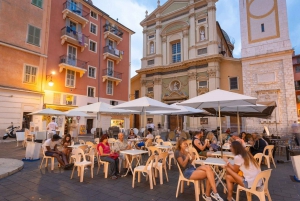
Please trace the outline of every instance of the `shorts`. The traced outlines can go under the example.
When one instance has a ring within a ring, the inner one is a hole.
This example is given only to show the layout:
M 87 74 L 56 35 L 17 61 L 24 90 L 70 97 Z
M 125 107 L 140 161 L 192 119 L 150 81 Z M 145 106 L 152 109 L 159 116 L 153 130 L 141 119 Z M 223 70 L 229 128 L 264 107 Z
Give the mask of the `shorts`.
M 201 151 L 200 153 L 199 151 L 199 156 L 207 157 L 207 151 Z
M 248 186 L 248 182 L 246 181 L 244 180 L 246 179 L 243 179 L 243 183 L 245 188 L 250 188 Z
M 186 179 L 190 179 L 190 178 L 192 174 L 196 169 L 195 167 L 190 167 L 186 169 L 185 169 L 183 173 L 183 175 Z
M 264 190 L 264 186 L 262 184 L 261 186 L 257 186 L 256 189 L 256 191 L 263 191 Z M 246 179 L 243 179 L 243 181 L 244 187 L 249 189 L 250 187 L 251 189 L 251 185 L 249 188 L 248 183 L 248 182 L 244 180 Z
M 45 156 L 53 156 L 55 153 L 54 152 L 46 151 L 45 152 Z
M 143 142 L 141 142 L 136 145 L 139 147 L 145 146 L 145 143 Z

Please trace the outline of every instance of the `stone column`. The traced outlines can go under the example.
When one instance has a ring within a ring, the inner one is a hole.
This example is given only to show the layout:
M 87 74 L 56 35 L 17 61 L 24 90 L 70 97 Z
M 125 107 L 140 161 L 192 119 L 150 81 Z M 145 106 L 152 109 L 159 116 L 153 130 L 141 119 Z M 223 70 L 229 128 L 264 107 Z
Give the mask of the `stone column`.
M 167 130 L 168 128 L 168 115 L 164 115 L 165 117 L 164 125 L 164 129 Z
M 190 13 L 189 16 L 189 21 L 190 27 L 189 32 L 190 38 L 189 36 L 190 41 L 189 46 L 189 58 L 187 59 L 191 59 L 195 58 L 195 49 L 192 47 L 195 47 L 196 36 L 195 33 L 196 35 L 195 24 L 195 17 L 194 8 L 191 8 L 189 12 Z
M 156 50 L 155 54 L 156 53 L 155 63 L 156 67 L 158 65 L 160 66 L 162 63 L 162 57 L 161 53 L 162 45 L 162 40 L 160 35 L 162 26 L 161 27 L 160 21 L 157 21 L 156 24 Z M 159 17 L 159 15 L 156 16 Z
M 162 65 L 167 65 L 167 38 L 166 36 L 162 36 Z
M 143 58 L 146 57 L 147 53 L 147 28 L 145 25 L 143 32 Z
M 189 80 L 189 99 L 197 96 L 197 85 L 196 76 L 196 72 L 190 72 L 189 74 L 188 72 Z
M 208 71 L 207 71 L 209 78 L 209 91 L 216 90 L 214 89 L 220 88 L 220 75 L 219 66 L 219 62 L 215 61 L 213 61 L 208 63 Z
M 216 20 L 216 8 L 215 3 L 218 1 L 216 0 L 207 0 L 208 20 L 208 41 L 209 39 L 208 48 L 208 55 L 214 54 L 218 54 L 218 48 L 217 37 Z
M 187 130 L 187 116 L 184 116 L 183 126 L 183 130 Z
M 183 45 L 182 52 L 182 61 L 188 60 L 189 44 L 188 45 L 189 39 L 189 32 L 188 30 L 184 30 L 183 33 L 183 43 L 182 47 Z

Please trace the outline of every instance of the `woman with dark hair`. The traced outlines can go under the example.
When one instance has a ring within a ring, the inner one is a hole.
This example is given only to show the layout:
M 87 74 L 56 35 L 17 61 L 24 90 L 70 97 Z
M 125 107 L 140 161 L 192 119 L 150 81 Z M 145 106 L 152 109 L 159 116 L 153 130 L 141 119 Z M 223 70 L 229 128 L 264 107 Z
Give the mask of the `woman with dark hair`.
M 187 140 L 183 138 L 182 138 L 180 139 L 179 139 L 176 146 L 175 157 L 185 178 L 187 179 L 196 180 L 200 180 L 207 179 L 206 184 L 206 191 L 204 195 L 203 193 L 203 199 L 209 201 L 211 201 L 211 197 L 218 201 L 223 201 L 223 200 L 219 195 L 217 192 L 214 174 L 210 166 L 206 165 L 201 165 L 200 167 L 196 168 L 192 165 L 193 160 L 195 160 L 195 156 L 193 153 L 189 153 L 188 150 Z M 211 189 L 211 187 L 213 191 L 210 193 Z
M 248 142 L 247 134 L 244 132 L 242 132 L 240 136 L 240 137 L 245 143 Z
M 223 158 L 226 163 L 227 164 L 223 167 L 226 169 L 226 181 L 228 190 L 227 199 L 229 201 L 233 201 L 234 199 L 232 197 L 233 187 L 234 183 L 236 183 L 243 187 L 247 188 L 251 188 L 254 181 L 256 177 L 261 171 L 261 170 L 257 162 L 253 157 L 250 152 L 246 151 L 245 149 L 240 142 L 237 141 L 233 141 L 231 145 L 231 152 L 235 155 L 234 158 L 234 165 L 230 164 L 227 158 L 223 156 Z M 240 176 L 239 171 L 241 171 L 243 176 Z M 262 185 L 259 181 L 258 187 Z
M 108 136 L 109 135 L 105 134 L 100 138 L 100 141 L 98 145 L 97 144 L 97 149 L 100 156 L 100 158 L 102 161 L 106 161 L 110 163 L 110 167 L 111 173 L 110 172 L 111 178 L 112 179 L 117 179 L 118 173 L 118 157 L 115 155 L 117 154 L 112 152 L 114 151 L 111 151 L 108 141 Z
M 72 142 L 71 140 L 71 136 L 70 134 L 66 134 L 63 139 L 62 142 L 62 148 L 63 146 L 62 152 L 66 155 L 67 159 L 69 159 L 72 151 L 72 148 L 71 148 L 67 146 L 71 146 Z
M 134 132 L 133 129 L 130 129 L 130 132 L 128 136 L 128 139 L 133 139 L 137 137 Z

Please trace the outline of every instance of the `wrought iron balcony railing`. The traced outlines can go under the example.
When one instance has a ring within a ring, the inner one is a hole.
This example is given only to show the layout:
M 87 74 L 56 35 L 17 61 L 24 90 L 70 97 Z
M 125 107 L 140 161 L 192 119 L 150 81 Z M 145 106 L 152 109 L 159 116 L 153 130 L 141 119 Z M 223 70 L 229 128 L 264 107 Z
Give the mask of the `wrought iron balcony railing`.
M 80 68 L 85 69 L 87 68 L 87 62 L 79 60 L 75 58 L 65 55 L 64 55 L 60 57 L 60 63 L 68 64 L 69 65 Z
M 88 44 L 88 37 L 83 34 L 80 32 L 78 32 L 72 29 L 72 28 L 68 26 L 61 28 L 61 36 L 67 35 L 68 36 L 78 41 L 79 45 L 85 46 L 84 45 L 84 44 Z
M 122 73 L 114 71 L 110 69 L 104 69 L 103 72 L 103 76 L 108 76 L 113 78 L 120 79 L 121 81 L 122 77 Z
M 81 6 L 79 6 L 76 2 L 70 1 L 66 1 L 63 5 L 63 9 L 67 9 L 80 16 L 86 19 L 87 19 L 87 18 L 89 14 L 89 12 L 83 10 Z
M 119 30 L 115 27 L 114 27 L 109 24 L 106 24 L 102 27 L 104 27 L 104 32 L 108 31 L 116 35 L 121 38 L 123 37 L 123 32 Z

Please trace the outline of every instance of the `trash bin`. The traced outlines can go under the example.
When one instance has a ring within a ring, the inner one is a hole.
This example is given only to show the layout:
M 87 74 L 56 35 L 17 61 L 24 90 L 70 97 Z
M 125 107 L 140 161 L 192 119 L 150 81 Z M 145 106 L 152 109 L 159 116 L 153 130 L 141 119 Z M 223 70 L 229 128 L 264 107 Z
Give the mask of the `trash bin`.
M 39 159 L 41 147 L 42 145 L 42 143 L 32 142 L 27 141 L 26 149 L 25 158 L 30 160 L 34 160 Z

